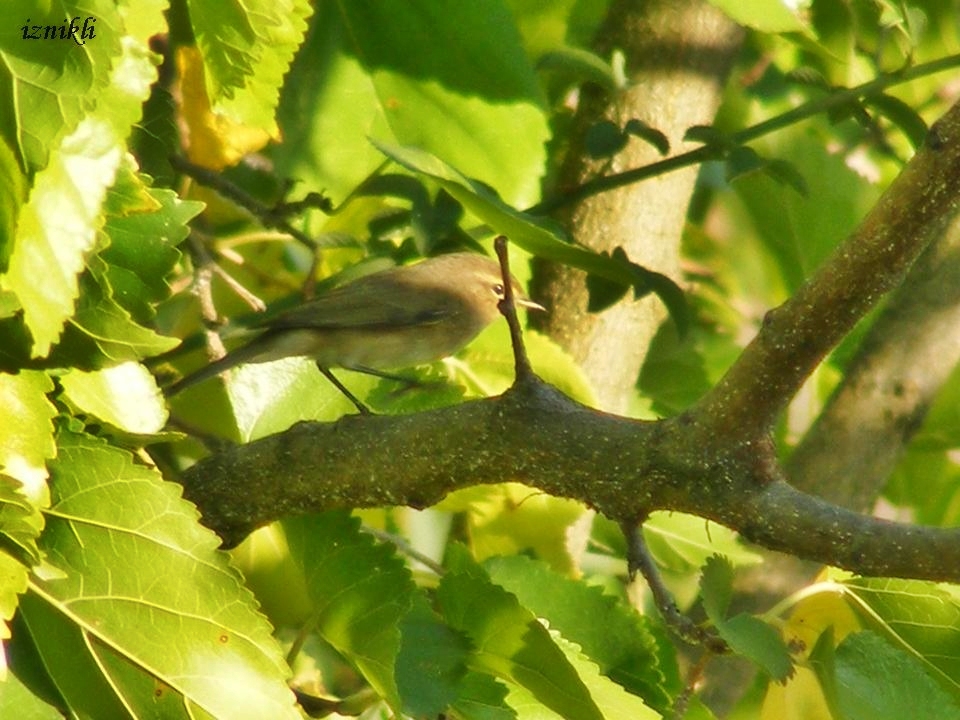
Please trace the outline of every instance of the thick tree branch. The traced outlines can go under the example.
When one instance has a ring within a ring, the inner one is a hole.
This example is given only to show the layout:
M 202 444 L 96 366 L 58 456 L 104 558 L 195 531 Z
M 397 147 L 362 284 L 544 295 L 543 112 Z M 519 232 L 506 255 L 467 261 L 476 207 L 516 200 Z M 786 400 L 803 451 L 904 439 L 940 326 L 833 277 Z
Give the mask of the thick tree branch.
M 713 421 L 719 432 L 738 435 L 748 428 L 763 430 L 769 427 L 820 361 L 887 292 L 900 283 L 910 266 L 932 239 L 941 233 L 956 211 L 960 197 L 960 105 L 956 105 L 930 129 L 925 147 L 921 148 L 854 232 L 822 267 L 791 299 L 768 313 L 760 331 L 723 378 L 698 406 L 698 414 Z
M 785 480 L 766 428 L 824 354 L 905 272 L 955 210 L 960 183 L 960 106 L 956 106 L 931 129 L 930 139 L 853 235 L 795 297 L 771 313 L 757 337 L 706 399 L 681 416 L 657 422 L 641 422 L 599 412 L 578 404 L 531 375 L 523 377 L 503 396 L 406 416 L 347 416 L 334 423 L 300 423 L 286 432 L 205 459 L 184 472 L 185 495 L 200 506 L 205 522 L 233 544 L 258 525 L 286 516 L 334 508 L 392 505 L 428 506 L 457 488 L 517 479 L 554 495 L 581 500 L 624 526 L 636 522 L 655 509 L 679 510 L 712 519 L 740 532 L 748 540 L 804 558 L 866 574 L 960 582 L 960 531 L 896 524 L 851 512 L 795 490 Z
M 739 531 L 746 539 L 806 558 L 872 575 L 960 581 L 960 531 L 897 525 L 847 511 L 805 495 L 781 481 L 771 442 L 730 443 L 687 415 L 661 422 L 642 422 L 605 414 L 578 404 L 535 378 L 497 397 L 407 416 L 346 416 L 334 423 L 300 423 L 287 431 L 202 460 L 184 473 L 185 495 L 199 506 L 205 522 L 233 545 L 257 526 L 282 517 L 341 507 L 400 505 L 427 507 L 457 488 L 514 480 L 530 484 L 554 495 L 578 499 L 620 523 L 634 523 L 651 509 L 670 509 L 699 514 Z
M 893 293 L 845 372 L 842 383 L 786 463 L 786 473 L 793 486 L 834 503 L 862 512 L 870 511 L 908 442 L 920 426 L 935 396 L 960 361 L 960 223 L 955 219 L 948 231 L 935 241 L 914 265 L 902 286 Z

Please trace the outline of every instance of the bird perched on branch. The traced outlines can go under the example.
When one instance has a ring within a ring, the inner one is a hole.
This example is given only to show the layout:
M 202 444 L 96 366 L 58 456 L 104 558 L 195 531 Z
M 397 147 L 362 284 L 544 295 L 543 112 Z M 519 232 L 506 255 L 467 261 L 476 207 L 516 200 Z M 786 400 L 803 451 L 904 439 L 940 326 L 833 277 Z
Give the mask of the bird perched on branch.
M 387 376 L 383 371 L 433 362 L 458 352 L 499 315 L 499 302 L 504 296 L 503 279 L 499 264 L 486 256 L 467 252 L 438 256 L 413 265 L 397 267 L 370 274 L 336 288 L 264 322 L 260 333 L 245 345 L 176 382 L 165 390 L 168 397 L 240 364 L 267 362 L 294 356 L 312 357 L 321 371 L 363 411 L 367 411 L 329 371 L 334 367 Z M 524 296 L 515 278 L 511 278 L 515 303 L 526 308 L 545 309 Z

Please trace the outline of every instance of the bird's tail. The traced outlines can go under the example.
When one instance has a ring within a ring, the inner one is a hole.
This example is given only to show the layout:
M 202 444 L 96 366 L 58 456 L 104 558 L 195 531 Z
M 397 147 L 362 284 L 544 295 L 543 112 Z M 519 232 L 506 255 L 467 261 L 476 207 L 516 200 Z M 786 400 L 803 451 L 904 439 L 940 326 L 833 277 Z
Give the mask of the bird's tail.
M 243 346 L 212 362 L 200 368 L 168 386 L 163 390 L 165 397 L 169 398 L 174 396 L 186 389 L 224 372 L 238 365 L 256 361 L 256 356 L 260 354 L 260 349 L 255 341 L 252 345 Z

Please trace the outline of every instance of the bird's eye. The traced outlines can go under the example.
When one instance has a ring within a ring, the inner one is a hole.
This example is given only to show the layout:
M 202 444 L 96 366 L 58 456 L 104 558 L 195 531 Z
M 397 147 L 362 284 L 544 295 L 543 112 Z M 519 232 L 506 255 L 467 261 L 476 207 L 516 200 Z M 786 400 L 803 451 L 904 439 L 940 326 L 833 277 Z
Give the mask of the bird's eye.
M 503 285 L 499 283 L 493 285 L 493 291 L 498 297 L 503 298 L 505 289 Z

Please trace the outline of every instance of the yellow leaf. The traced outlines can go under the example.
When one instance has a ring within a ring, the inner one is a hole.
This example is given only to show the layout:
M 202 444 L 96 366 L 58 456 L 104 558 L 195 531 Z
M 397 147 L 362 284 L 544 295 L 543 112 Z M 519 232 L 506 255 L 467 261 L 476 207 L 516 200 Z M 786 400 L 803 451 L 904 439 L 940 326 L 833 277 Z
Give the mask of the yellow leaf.
M 201 54 L 195 47 L 180 47 L 177 53 L 181 120 L 184 130 L 184 145 L 191 162 L 216 170 L 236 164 L 242 157 L 263 147 L 272 139 L 278 139 L 264 129 L 235 122 L 224 115 L 213 110 L 207 91 Z

